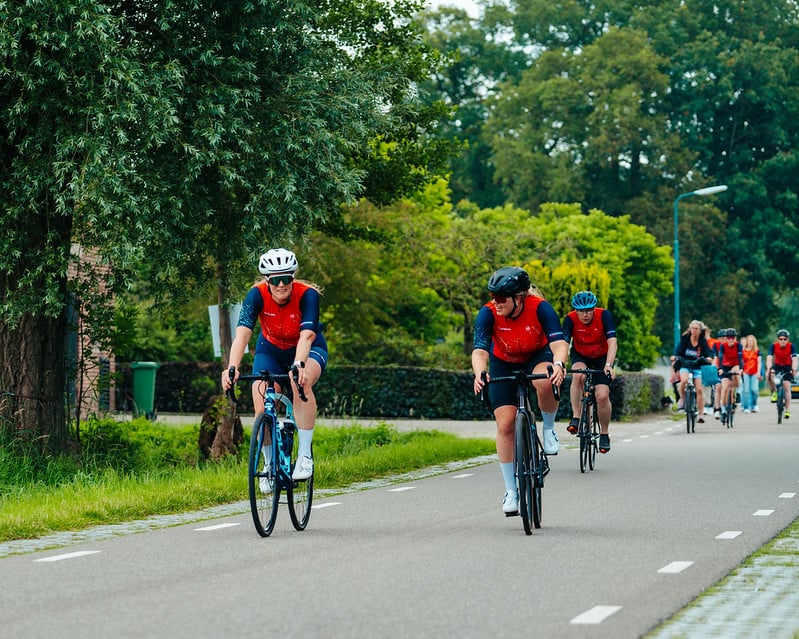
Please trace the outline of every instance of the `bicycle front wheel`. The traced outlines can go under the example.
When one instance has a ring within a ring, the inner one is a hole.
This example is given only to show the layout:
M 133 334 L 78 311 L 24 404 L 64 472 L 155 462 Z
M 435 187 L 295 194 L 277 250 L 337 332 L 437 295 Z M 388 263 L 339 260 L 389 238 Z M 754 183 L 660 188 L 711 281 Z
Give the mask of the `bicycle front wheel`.
M 583 404 L 578 429 L 580 450 L 579 461 L 581 473 L 585 473 L 589 463 L 591 437 L 590 408 L 588 404 Z
M 600 429 L 598 415 L 598 410 L 596 404 L 592 404 L 591 409 L 591 431 L 588 457 L 589 467 L 590 470 L 594 470 L 596 461 L 596 455 L 598 447 L 598 442 Z
M 314 479 L 313 474 L 306 480 L 292 480 L 288 492 L 288 502 L 290 518 L 295 529 L 301 531 L 305 529 L 308 523 L 311 512 L 313 497 L 313 483 Z M 291 455 L 292 465 L 292 470 L 298 458 L 299 441 L 299 437 L 295 435 L 293 449 Z
M 686 416 L 686 421 L 687 433 L 689 434 L 694 431 L 696 415 L 695 411 L 696 399 L 695 401 L 694 389 L 690 386 L 686 386 L 684 401 L 684 408 Z
M 735 407 L 736 393 L 734 388 L 731 388 L 728 399 L 728 411 L 727 428 L 733 428 L 734 422 Z
M 784 390 L 781 383 L 778 390 L 777 403 L 777 408 L 778 424 L 782 423 L 783 414 L 784 410 Z
M 251 437 L 248 462 L 249 498 L 254 525 L 259 535 L 265 537 L 270 535 L 274 527 L 278 508 L 280 489 L 280 483 L 277 479 L 277 457 L 275 447 L 270 447 L 271 453 L 268 458 L 264 451 L 266 441 L 271 438 L 272 418 L 267 417 L 264 413 L 259 413 L 255 420 Z
M 527 535 L 532 534 L 533 506 L 533 446 L 531 424 L 529 416 L 523 410 L 517 413 L 515 424 L 515 461 L 519 498 L 519 513 L 521 517 L 524 530 Z

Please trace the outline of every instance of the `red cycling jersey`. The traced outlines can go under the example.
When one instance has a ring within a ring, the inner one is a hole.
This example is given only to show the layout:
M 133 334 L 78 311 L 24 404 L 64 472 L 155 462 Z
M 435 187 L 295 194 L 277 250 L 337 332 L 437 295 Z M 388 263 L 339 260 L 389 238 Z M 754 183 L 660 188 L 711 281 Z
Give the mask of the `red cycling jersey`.
M 279 348 L 283 350 L 296 347 L 299 340 L 302 317 L 300 309 L 300 302 L 305 292 L 311 286 L 295 280 L 291 296 L 286 304 L 282 305 L 277 304 L 269 291 L 268 284 L 264 282 L 257 284 L 263 299 L 263 307 L 259 315 L 262 334 L 265 339 Z
M 538 308 L 543 299 L 531 295 L 525 298 L 524 307 L 520 315 L 515 318 L 503 317 L 498 315 L 493 301 L 485 305 L 490 309 L 494 317 L 493 338 L 493 353 L 498 358 L 511 363 L 522 363 L 527 361 L 532 354 L 545 347 L 550 342 L 537 316 Z
M 772 364 L 775 366 L 792 367 L 792 358 L 794 353 L 793 344 L 787 340 L 783 346 L 778 341 L 772 345 L 772 349 L 773 359 Z
M 587 325 L 578 319 L 578 311 L 572 311 L 566 315 L 571 319 L 573 326 L 571 338 L 574 350 L 581 355 L 588 358 L 601 358 L 608 354 L 608 347 L 606 329 L 602 320 L 602 313 L 605 309 L 596 306 L 591 320 Z

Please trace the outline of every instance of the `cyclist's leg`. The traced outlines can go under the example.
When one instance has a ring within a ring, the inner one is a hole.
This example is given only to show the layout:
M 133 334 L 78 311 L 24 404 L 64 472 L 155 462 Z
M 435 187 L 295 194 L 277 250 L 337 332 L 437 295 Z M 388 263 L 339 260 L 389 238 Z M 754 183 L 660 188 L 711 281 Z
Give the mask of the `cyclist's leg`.
M 696 409 L 698 413 L 697 421 L 704 424 L 704 388 L 702 384 L 701 371 L 697 371 L 697 374 L 694 375 L 694 381 L 696 392 Z
M 489 394 L 497 428 L 496 433 L 496 449 L 505 488 L 503 500 L 503 512 L 509 512 L 518 511 L 518 498 L 514 460 L 515 437 L 516 391 L 514 383 L 494 383 L 489 386 Z M 502 377 L 511 375 L 514 368 L 506 362 L 490 356 L 489 363 L 489 373 L 491 377 Z
M 793 379 L 790 371 L 787 371 L 783 379 L 784 397 L 784 402 L 786 417 L 789 410 L 790 410 L 791 392 L 791 386 Z
M 680 380 L 679 383 L 679 395 L 678 402 L 681 408 L 684 408 L 685 392 L 685 387 L 690 373 L 689 369 L 685 368 L 681 368 L 679 371 Z
M 539 409 L 542 415 L 543 444 L 544 452 L 548 455 L 557 455 L 559 448 L 559 442 L 555 429 L 555 420 L 559 404 L 554 395 L 552 385 L 548 379 L 540 379 L 533 382 L 537 395 Z M 537 352 L 527 364 L 532 365 L 534 374 L 546 374 L 548 367 L 552 366 L 553 356 L 549 347 L 545 347 Z
M 567 431 L 576 435 L 581 412 L 582 396 L 583 386 L 585 382 L 585 376 L 580 374 L 572 374 L 570 390 L 570 398 L 572 409 L 572 416 Z M 585 362 L 581 361 L 572 354 L 571 368 L 574 370 L 587 368 Z

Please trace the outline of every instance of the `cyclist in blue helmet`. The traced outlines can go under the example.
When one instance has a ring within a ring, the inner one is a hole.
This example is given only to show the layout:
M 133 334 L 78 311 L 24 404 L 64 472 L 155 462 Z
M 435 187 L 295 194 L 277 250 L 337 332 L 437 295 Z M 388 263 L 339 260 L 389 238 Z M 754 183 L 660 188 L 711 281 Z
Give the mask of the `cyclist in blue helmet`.
M 488 289 L 492 299 L 479 310 L 474 329 L 474 348 L 472 354 L 472 364 L 474 375 L 474 393 L 479 393 L 485 385 L 480 376 L 484 371 L 495 377 L 511 376 L 513 372 L 523 368 L 529 373 L 546 373 L 549 366 L 553 367 L 552 378 L 533 381 L 543 422 L 543 447 L 546 455 L 558 454 L 559 442 L 554 429 L 558 405 L 552 389 L 552 384 L 559 386 L 565 375 L 564 361 L 568 351 L 562 332 L 560 321 L 553 307 L 533 290 L 528 273 L 519 267 L 502 267 L 489 278 Z M 514 464 L 514 437 L 516 406 L 516 391 L 514 382 L 491 384 L 489 393 L 497 425 L 496 447 L 505 486 L 502 508 L 506 515 L 518 513 L 518 500 Z
M 571 342 L 570 359 L 572 369 L 585 369 L 604 370 L 603 374 L 594 378 L 600 429 L 599 449 L 602 454 L 610 451 L 609 425 L 612 409 L 610 398 L 610 384 L 614 376 L 614 364 L 618 348 L 614 318 L 609 310 L 597 306 L 598 302 L 596 295 L 590 291 L 581 291 L 573 295 L 572 302 L 573 309 L 563 320 L 564 340 Z M 583 386 L 585 375 L 574 374 L 571 381 L 570 394 L 573 415 L 567 428 L 570 433 L 577 434 L 578 430 Z

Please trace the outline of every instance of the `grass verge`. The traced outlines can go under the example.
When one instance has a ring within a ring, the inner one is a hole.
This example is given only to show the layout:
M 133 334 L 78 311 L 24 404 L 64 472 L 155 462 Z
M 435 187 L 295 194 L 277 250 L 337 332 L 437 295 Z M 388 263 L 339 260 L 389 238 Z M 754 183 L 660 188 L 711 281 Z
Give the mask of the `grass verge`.
M 219 463 L 200 462 L 197 457 L 196 447 L 199 425 L 179 428 L 157 426 L 142 419 L 124 423 L 124 428 L 107 420 L 95 424 L 82 435 L 81 453 L 67 458 L 37 458 L 14 442 L 0 441 L 0 464 L 6 464 L 0 475 L 0 542 L 41 537 L 59 531 L 78 531 L 95 525 L 119 523 L 147 517 L 201 509 L 246 499 L 246 450 Z M 335 428 L 317 427 L 314 434 L 315 484 L 317 488 L 341 488 L 380 477 L 407 472 L 442 463 L 487 455 L 496 451 L 493 439 L 462 438 L 437 431 L 398 432 L 384 423 L 373 427 L 348 426 Z M 245 433 L 245 450 L 249 441 L 249 433 Z

